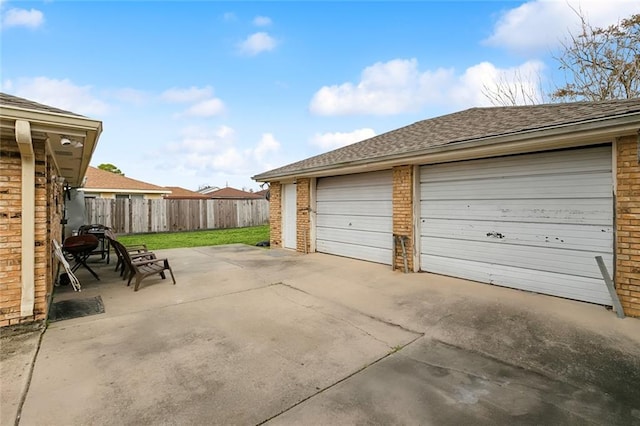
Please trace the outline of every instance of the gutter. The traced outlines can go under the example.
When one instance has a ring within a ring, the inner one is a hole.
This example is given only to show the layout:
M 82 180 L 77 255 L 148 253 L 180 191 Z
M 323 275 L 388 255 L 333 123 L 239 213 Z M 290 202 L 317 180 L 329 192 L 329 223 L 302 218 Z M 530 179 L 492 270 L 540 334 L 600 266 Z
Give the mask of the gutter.
M 34 312 L 35 292 L 35 158 L 32 141 L 30 121 L 16 120 L 15 125 L 15 135 L 21 157 L 22 182 L 21 193 L 22 205 L 21 228 L 21 277 L 22 283 L 21 290 L 21 317 L 33 316 Z
M 256 181 L 267 182 L 300 177 L 319 177 L 382 170 L 402 165 L 419 164 L 430 164 L 530 152 L 537 150 L 547 150 L 599 144 L 609 142 L 615 137 L 628 134 L 635 134 L 638 130 L 640 113 L 634 112 L 611 119 L 594 119 L 577 124 L 573 123 L 554 126 L 542 130 L 538 129 L 478 138 L 467 141 L 459 141 L 415 151 L 313 167 L 284 172 L 280 174 L 261 173 L 252 177 Z

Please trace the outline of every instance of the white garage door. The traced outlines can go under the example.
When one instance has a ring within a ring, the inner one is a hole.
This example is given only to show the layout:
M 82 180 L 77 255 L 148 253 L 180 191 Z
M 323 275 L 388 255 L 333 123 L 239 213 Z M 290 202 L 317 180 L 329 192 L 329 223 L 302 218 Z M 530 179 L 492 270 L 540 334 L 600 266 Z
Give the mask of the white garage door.
M 383 171 L 317 179 L 317 211 L 316 248 L 318 252 L 333 254 L 386 264 L 390 264 L 392 255 L 392 171 Z
M 613 274 L 613 219 L 611 146 L 541 153 L 426 166 L 421 167 L 421 270 L 579 300 L 608 305 L 612 303 L 594 257 L 602 256 L 609 271 Z

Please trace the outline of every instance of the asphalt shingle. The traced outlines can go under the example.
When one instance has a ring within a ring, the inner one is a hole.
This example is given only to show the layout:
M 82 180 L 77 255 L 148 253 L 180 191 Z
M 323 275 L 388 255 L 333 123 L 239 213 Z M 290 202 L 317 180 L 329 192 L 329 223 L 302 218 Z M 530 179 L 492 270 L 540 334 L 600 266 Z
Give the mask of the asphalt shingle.
M 410 156 L 415 153 L 435 147 L 453 144 L 462 144 L 480 139 L 577 124 L 599 119 L 610 118 L 640 112 L 640 98 L 625 100 L 548 104 L 529 106 L 474 108 L 438 117 L 420 121 L 357 143 L 259 174 L 254 177 L 258 181 L 324 167 L 330 167 L 355 161 L 372 163 L 389 156 Z
M 42 104 L 26 99 L 0 92 L 0 105 L 11 107 L 19 108 L 36 111 L 69 115 L 80 117 L 84 116 L 54 107 Z

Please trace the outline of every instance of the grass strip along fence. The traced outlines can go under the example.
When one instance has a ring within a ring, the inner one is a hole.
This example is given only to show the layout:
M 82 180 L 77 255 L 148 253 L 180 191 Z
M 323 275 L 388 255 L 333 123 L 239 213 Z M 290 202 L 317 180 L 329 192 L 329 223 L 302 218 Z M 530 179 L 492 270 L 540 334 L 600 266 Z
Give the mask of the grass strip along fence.
M 221 245 L 238 243 L 251 245 L 255 245 L 260 242 L 269 240 L 269 225 L 262 225 L 262 226 L 228 229 L 165 233 L 129 235 L 118 236 L 118 239 L 123 245 L 146 244 L 149 250 L 153 250 Z

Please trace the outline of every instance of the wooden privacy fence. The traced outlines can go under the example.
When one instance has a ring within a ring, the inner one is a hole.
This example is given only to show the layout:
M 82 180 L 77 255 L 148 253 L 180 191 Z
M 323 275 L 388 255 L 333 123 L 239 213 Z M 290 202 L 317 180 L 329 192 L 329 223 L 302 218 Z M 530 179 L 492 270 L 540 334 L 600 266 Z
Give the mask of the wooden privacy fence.
M 85 198 L 85 224 L 102 224 L 111 228 L 121 234 L 184 231 L 206 229 L 233 228 L 263 225 L 269 223 L 269 201 L 264 199 L 244 200 L 173 200 L 159 199 L 155 200 L 137 199 L 115 199 Z

